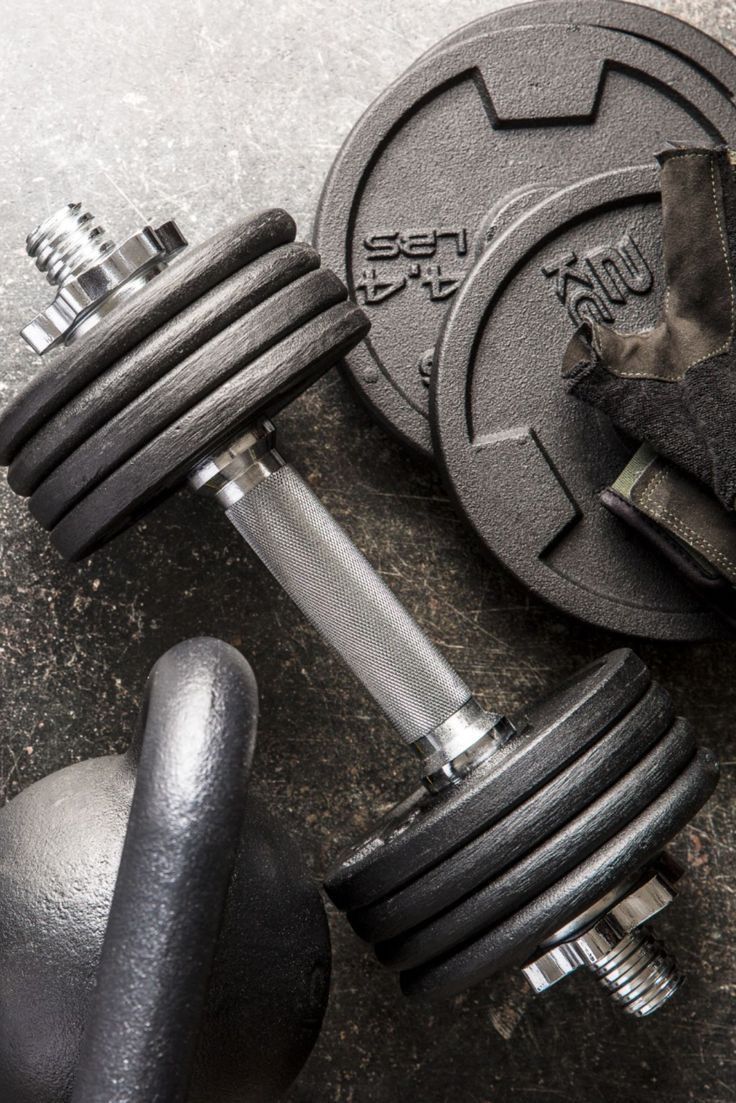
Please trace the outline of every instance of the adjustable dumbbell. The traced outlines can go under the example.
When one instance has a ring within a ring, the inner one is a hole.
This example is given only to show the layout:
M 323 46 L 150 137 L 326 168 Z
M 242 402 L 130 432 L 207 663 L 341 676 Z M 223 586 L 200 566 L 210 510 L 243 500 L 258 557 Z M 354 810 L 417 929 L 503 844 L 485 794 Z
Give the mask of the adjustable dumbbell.
M 196 639 L 177 645 L 159 660 L 149 678 L 138 731 L 127 753 L 74 764 L 28 787 L 0 811 L 0 1075 L 3 1099 L 17 1103 L 175 1103 L 234 1099 L 264 1103 L 281 1095 L 298 1073 L 318 1037 L 329 990 L 330 942 L 323 902 L 294 843 L 248 790 L 257 723 L 257 687 L 250 667 L 236 650 L 216 639 Z
M 678 871 L 661 850 L 708 797 L 718 779 L 714 756 L 696 748 L 689 725 L 673 716 L 671 703 L 632 652 L 614 652 L 513 721 L 485 710 L 274 446 L 274 430 L 266 418 L 305 387 L 365 334 L 367 325 L 359 309 L 345 302 L 345 289 L 308 246 L 293 244 L 293 222 L 276 210 L 230 228 L 155 276 L 90 329 L 56 366 L 35 378 L 0 420 L 0 460 L 10 464 L 9 480 L 69 559 L 83 557 L 130 523 L 183 480 L 219 501 L 229 520 L 370 692 L 420 761 L 423 785 L 329 875 L 328 892 L 411 993 L 449 993 L 517 963 L 540 990 L 583 963 L 592 967 L 626 1010 L 643 1016 L 663 1004 L 680 982 L 674 961 L 641 926 L 672 899 Z M 70 207 L 31 236 L 31 249 L 49 270 L 48 254 L 72 254 L 77 235 L 91 233 L 92 222 Z

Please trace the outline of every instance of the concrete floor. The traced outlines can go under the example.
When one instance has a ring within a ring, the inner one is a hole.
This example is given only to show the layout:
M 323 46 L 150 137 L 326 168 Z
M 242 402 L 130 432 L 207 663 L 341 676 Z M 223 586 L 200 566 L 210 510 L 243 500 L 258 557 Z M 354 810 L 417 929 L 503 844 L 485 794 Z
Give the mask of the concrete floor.
M 36 366 L 16 334 L 48 296 L 23 252 L 24 235 L 47 211 L 78 196 L 120 236 L 157 217 L 176 217 L 192 241 L 199 241 L 247 209 L 283 204 L 308 236 L 321 184 L 344 135 L 376 94 L 439 37 L 497 5 L 493 0 L 371 0 L 279 0 L 104 3 L 6 0 L 3 6 L 0 195 L 4 243 L 0 281 L 0 403 L 9 400 Z M 66 567 L 3 481 L 0 487 L 0 799 L 67 762 L 125 747 L 147 671 L 168 645 L 197 633 L 216 634 L 242 648 L 256 669 L 263 697 L 256 787 L 305 842 L 316 874 L 407 788 L 412 772 L 376 710 L 209 505 L 182 494 L 88 563 Z M 533 1000 L 518 975 L 484 985 L 443 1006 L 409 1005 L 338 915 L 332 914 L 335 956 L 332 1002 L 320 1043 L 289 1097 L 292 1103 L 506 1103 L 512 1101 L 723 1103 L 735 1099 L 736 963 L 732 943 L 736 890 L 733 719 L 736 715 L 735 644 L 665 646 L 639 643 L 636 647 L 723 759 L 723 781 L 716 796 L 674 848 L 691 870 L 684 895 L 662 924 L 688 973 L 688 986 L 665 1013 L 642 1025 L 624 1021 L 584 977 L 546 1000 Z M 622 639 L 572 622 L 529 595 L 496 564 L 488 562 L 450 505 L 432 468 L 408 454 L 372 422 L 334 372 L 280 418 L 283 438 L 315 489 L 485 700 L 511 709 Z M 661 0 L 654 6 L 685 16 L 736 47 L 735 0 Z

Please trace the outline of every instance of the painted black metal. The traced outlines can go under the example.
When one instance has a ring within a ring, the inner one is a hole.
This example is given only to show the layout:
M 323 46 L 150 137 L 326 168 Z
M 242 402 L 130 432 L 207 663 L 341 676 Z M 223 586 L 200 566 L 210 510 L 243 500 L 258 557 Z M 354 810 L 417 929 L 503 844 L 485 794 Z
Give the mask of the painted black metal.
M 554 194 L 557 189 L 533 184 L 522 186 L 501 197 L 491 208 L 477 229 L 473 243 L 473 257 L 478 261 L 489 246 L 512 226 L 514 222 L 525 214 L 540 202 Z
M 632 651 L 621 649 L 586 668 L 515 720 L 520 732 L 461 783 L 433 796 L 421 789 L 395 808 L 370 836 L 345 853 L 326 877 L 326 889 L 337 906 L 346 910 L 364 907 L 388 896 L 450 856 L 480 832 L 514 810 L 593 745 L 642 698 L 652 681 L 648 669 Z
M 52 534 L 52 541 L 67 559 L 83 558 L 129 526 L 181 485 L 199 459 L 227 441 L 252 420 L 274 414 L 331 367 L 366 334 L 369 324 L 363 312 L 347 300 L 346 288 L 330 270 L 319 268 L 319 257 L 310 246 L 293 242 L 296 226 L 284 211 L 272 210 L 232 227 L 184 257 L 82 339 L 82 347 L 50 372 L 42 371 L 0 417 L 0 458 L 10 459 L 9 481 L 14 491 L 31 496 L 30 511 Z
M 274 209 L 244 219 L 224 229 L 199 246 L 185 250 L 176 262 L 132 298 L 122 304 L 95 328 L 93 341 L 84 339 L 51 365 L 41 370 L 0 415 L 0 464 L 8 465 L 29 437 L 81 390 L 159 328 L 242 267 L 269 250 L 293 241 L 297 230 L 293 220 L 285 211 Z
M 661 849 L 688 821 L 705 802 L 717 783 L 718 767 L 711 752 L 700 750 L 671 785 L 639 815 L 585 861 L 522 908 L 452 954 L 435 959 L 429 965 L 401 973 L 401 987 L 406 995 L 439 998 L 447 998 L 506 968 L 520 965 L 527 961 L 547 938 L 612 890 L 633 871 L 643 868 L 656 857 Z
M 543 26 L 495 29 L 505 21 L 526 20 L 530 13 L 497 13 L 482 21 L 477 34 L 438 47 L 414 65 L 370 106 L 344 143 L 324 187 L 317 219 L 316 241 L 325 261 L 345 279 L 352 295 L 366 308 L 373 324 L 370 340 L 348 357 L 348 371 L 360 394 L 387 428 L 424 453 L 431 454 L 426 365 L 449 304 L 473 262 L 472 240 L 492 204 L 523 183 L 560 187 L 591 173 L 648 161 L 668 138 L 706 142 L 736 139 L 736 112 L 729 92 L 711 70 L 734 86 L 734 64 L 719 45 L 671 18 L 628 5 L 605 5 L 609 22 L 621 30 L 581 25 L 601 13 L 603 5 L 582 3 L 533 8 Z M 507 346 L 518 347 L 519 325 L 508 329 Z M 556 24 L 570 14 L 576 25 Z M 635 30 L 640 16 L 643 37 Z M 697 64 L 685 59 L 692 50 Z
M 199 401 L 107 477 L 66 514 L 52 531 L 52 542 L 66 559 L 82 559 L 155 507 L 162 498 L 180 486 L 200 458 L 233 438 L 239 430 L 257 417 L 275 413 L 334 364 L 365 335 L 368 326 L 361 310 L 352 303 L 344 302 L 327 309 L 276 344 Z
M 670 697 L 660 686 L 652 684 L 641 699 L 605 734 L 522 803 L 402 889 L 367 907 L 349 912 L 348 918 L 354 930 L 367 941 L 376 942 L 392 939 L 437 916 L 498 875 L 504 868 L 523 859 L 537 846 L 567 824 L 589 804 L 607 791 L 624 775 L 636 766 L 670 727 L 674 719 Z
M 483 16 L 458 29 L 430 49 L 420 60 L 430 56 L 437 50 L 500 28 L 545 23 L 592 24 L 623 31 L 661 46 L 698 69 L 703 76 L 732 96 L 736 93 L 736 57 L 727 47 L 696 27 L 666 12 L 625 0 L 533 0 L 529 3 L 514 4 Z
M 257 306 L 234 321 L 190 356 L 173 364 L 163 376 L 102 423 L 99 429 L 84 441 L 37 487 L 30 500 L 30 511 L 45 528 L 52 528 L 78 502 L 142 448 L 238 372 L 242 372 L 295 331 L 345 299 L 345 288 L 330 270 L 318 270 L 307 273 L 265 299 Z M 59 426 L 61 434 L 69 427 Z
M 655 163 L 651 167 L 631 168 L 592 178 L 566 188 L 531 209 L 484 253 L 448 313 L 435 360 L 432 393 L 432 424 L 437 458 L 455 502 L 488 549 L 530 588 L 561 609 L 597 625 L 650 638 L 681 639 L 721 637 L 729 630 L 714 613 L 705 609 L 683 580 L 662 570 L 660 557 L 635 540 L 600 502 L 599 491 L 614 481 L 632 455 L 632 445 L 603 417 L 567 395 L 560 379 L 562 356 L 579 316 L 613 317 L 622 328 L 638 330 L 655 323 L 664 295 L 660 201 Z
M 368 839 L 349 852 L 327 878 L 327 890 L 360 936 L 375 944 L 379 961 L 400 974 L 402 989 L 409 995 L 448 997 L 512 965 L 523 964 L 553 934 L 652 861 L 711 794 L 719 773 L 712 752 L 698 750 L 690 724 L 674 715 L 668 695 L 651 681 L 645 667 L 630 651 L 618 651 L 583 672 L 530 711 L 505 746 L 446 793 L 411 797 Z
M 147 1103 L 264 1102 L 276 1098 L 294 1078 L 317 1038 L 327 999 L 330 957 L 328 929 L 321 900 L 294 846 L 246 791 L 256 731 L 257 691 L 248 663 L 231 647 L 215 640 L 194 640 L 172 649 L 157 663 L 148 686 L 139 735 L 126 755 L 92 760 L 65 769 L 31 786 L 0 812 L 0 1084 L 11 1103 Z
M 319 267 L 319 255 L 309 246 L 300 242 L 292 242 L 277 247 L 251 261 L 179 312 L 85 386 L 37 431 L 16 454 L 8 470 L 8 482 L 16 493 L 27 496 L 76 449 L 117 414 L 181 363 L 187 360 L 229 326 L 296 279 Z
M 567 874 L 584 864 L 590 855 L 613 838 L 666 791 L 694 758 L 695 746 L 693 732 L 685 721 L 676 722 L 647 754 L 609 789 L 596 798 L 559 831 L 553 833 L 532 851 L 497 875 L 489 877 L 478 889 L 419 927 L 375 947 L 380 961 L 392 970 L 401 971 L 424 965 L 491 929 L 494 925 L 528 905 Z M 639 854 L 632 848 L 629 868 L 620 867 L 620 879 L 641 869 Z M 519 817 L 518 830 L 523 833 L 523 814 Z M 670 834 L 659 845 L 669 841 Z

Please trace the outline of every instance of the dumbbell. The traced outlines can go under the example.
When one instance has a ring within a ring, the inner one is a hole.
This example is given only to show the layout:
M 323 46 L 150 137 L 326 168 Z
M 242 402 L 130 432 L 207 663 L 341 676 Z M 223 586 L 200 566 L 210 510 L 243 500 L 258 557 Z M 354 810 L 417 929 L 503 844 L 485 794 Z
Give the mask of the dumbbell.
M 149 678 L 138 731 L 127 753 L 74 764 L 30 786 L 0 811 L 0 1079 L 3 1099 L 17 1103 L 191 1103 L 234 1100 L 264 1103 L 281 1095 L 298 1073 L 317 1039 L 328 998 L 331 953 L 322 898 L 293 842 L 248 790 L 257 723 L 257 687 L 250 667 L 236 650 L 216 639 L 196 639 L 177 645 L 159 660 Z
M 330 895 L 388 966 L 400 971 L 406 993 L 451 993 L 511 965 L 521 965 L 539 990 L 582 964 L 590 965 L 627 1011 L 643 1016 L 661 1005 L 680 984 L 675 962 L 641 926 L 672 899 L 678 871 L 660 852 L 710 794 L 718 777 L 713 754 L 697 749 L 688 724 L 674 717 L 670 700 L 631 651 L 617 651 L 595 664 L 515 721 L 485 710 L 305 484 L 275 449 L 270 416 L 366 334 L 366 320 L 310 247 L 293 243 L 294 225 L 285 213 L 273 210 L 230 228 L 151 279 L 70 348 L 64 360 L 32 381 L 0 420 L 0 461 L 10 464 L 9 479 L 66 557 L 79 558 L 94 550 L 184 480 L 219 502 L 232 524 L 373 696 L 419 761 L 423 785 L 367 840 L 348 854 L 326 880 Z M 54 235 L 46 251 L 69 253 L 76 235 L 90 229 L 75 212 L 76 226 Z M 32 251 L 71 216 L 67 211 L 31 236 Z

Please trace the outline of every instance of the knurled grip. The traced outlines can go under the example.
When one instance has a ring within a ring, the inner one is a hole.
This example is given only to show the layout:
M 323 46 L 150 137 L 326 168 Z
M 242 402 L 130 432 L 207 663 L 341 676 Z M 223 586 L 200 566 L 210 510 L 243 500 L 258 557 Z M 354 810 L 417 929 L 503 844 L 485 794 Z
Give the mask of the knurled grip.
M 227 517 L 322 636 L 331 644 L 387 715 L 405 741 L 410 744 L 430 734 L 469 700 L 471 692 L 293 468 L 287 465 L 265 479 L 226 511 Z

